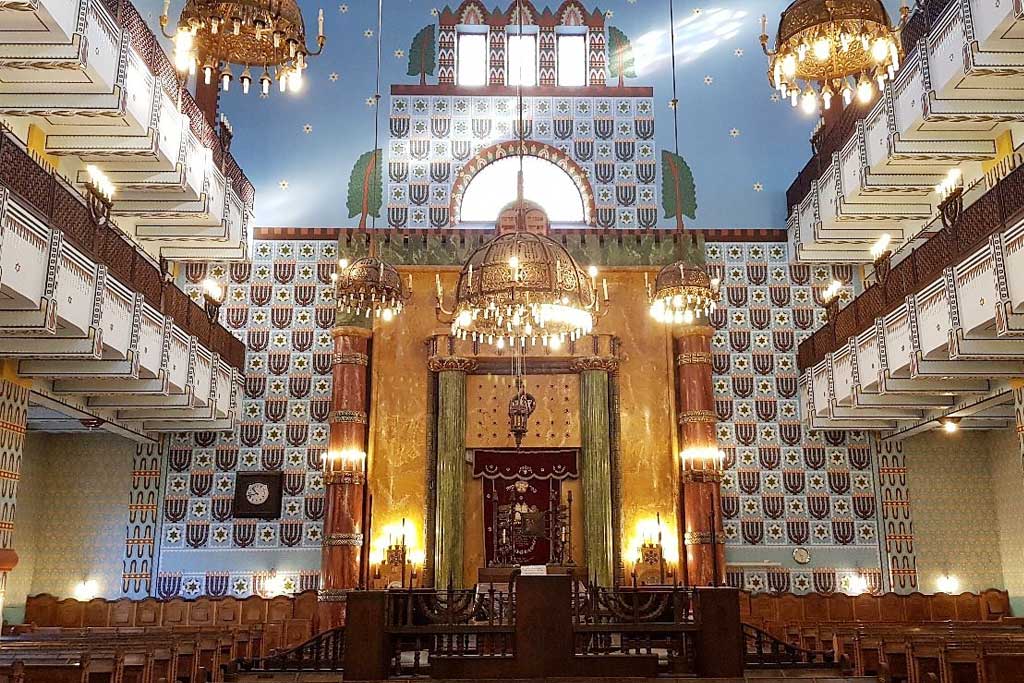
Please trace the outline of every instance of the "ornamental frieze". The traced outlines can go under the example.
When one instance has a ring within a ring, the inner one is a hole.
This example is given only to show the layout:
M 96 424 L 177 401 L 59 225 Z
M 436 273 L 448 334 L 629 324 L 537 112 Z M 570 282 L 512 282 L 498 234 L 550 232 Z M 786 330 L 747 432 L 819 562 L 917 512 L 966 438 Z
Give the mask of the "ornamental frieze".
M 477 361 L 473 359 L 455 356 L 432 356 L 428 362 L 428 367 L 431 372 L 455 371 L 467 373 L 473 372 L 477 369 L 478 365 Z

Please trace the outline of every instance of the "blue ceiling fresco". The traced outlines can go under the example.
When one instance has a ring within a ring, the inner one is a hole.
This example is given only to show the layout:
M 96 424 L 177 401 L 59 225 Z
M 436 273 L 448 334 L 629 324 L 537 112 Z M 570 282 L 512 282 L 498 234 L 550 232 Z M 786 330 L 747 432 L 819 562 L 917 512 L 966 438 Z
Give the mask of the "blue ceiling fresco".
M 761 13 L 769 15 L 770 32 L 786 2 L 675 1 L 675 9 L 680 151 L 693 170 L 697 191 L 697 217 L 687 225 L 702 228 L 785 227 L 785 190 L 810 156 L 809 136 L 815 120 L 776 98 L 766 79 L 766 61 L 758 43 Z M 352 224 L 345 206 L 349 174 L 359 155 L 373 148 L 374 107 L 367 103 L 374 93 L 377 3 L 372 0 L 350 0 L 324 6 L 315 0 L 300 0 L 311 35 L 315 33 L 317 9 L 323 6 L 328 43 L 322 56 L 311 59 L 303 91 L 297 94 L 243 95 L 235 88 L 221 97 L 221 107 L 234 127 L 233 153 L 257 188 L 255 226 L 335 226 Z M 668 103 L 672 96 L 668 0 L 605 0 L 587 5 L 605 11 L 608 25 L 621 29 L 632 41 L 637 76 L 625 84 L 653 86 L 656 106 L 656 138 L 659 148 L 673 149 L 673 118 Z M 406 74 L 411 39 L 446 6 L 436 0 L 383 0 L 381 146 L 387 150 L 387 103 L 390 84 L 418 82 Z M 156 33 L 162 0 L 136 0 Z M 181 10 L 182 0 L 171 0 L 172 18 Z M 662 218 L 658 225 L 672 227 L 674 220 Z

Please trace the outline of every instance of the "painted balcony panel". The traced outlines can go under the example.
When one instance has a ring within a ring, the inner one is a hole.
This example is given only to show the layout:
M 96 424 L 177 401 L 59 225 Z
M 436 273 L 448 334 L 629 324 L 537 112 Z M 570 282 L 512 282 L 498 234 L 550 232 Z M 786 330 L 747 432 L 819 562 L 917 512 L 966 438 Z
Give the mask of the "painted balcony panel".
M 0 306 L 0 328 L 26 326 L 18 322 L 18 312 L 27 312 L 50 310 L 41 327 L 50 331 L 55 331 L 55 314 L 56 302 L 48 285 L 60 262 L 61 238 L 12 200 L 6 190 L 0 187 L 0 260 L 0 291 L 4 296 Z M 26 325 L 33 328 L 41 325 Z
M 85 0 L 38 0 L 36 8 L 32 11 L 7 11 L 0 14 L 0 41 L 7 43 L 49 43 L 70 41 L 71 37 L 79 29 L 78 22 L 81 14 L 80 9 Z
M 941 278 L 915 296 L 913 307 L 916 317 L 918 337 L 918 347 L 925 358 L 932 359 L 947 359 L 947 349 L 949 340 L 950 312 L 944 282 Z
M 852 355 L 849 348 L 838 350 L 831 357 L 831 379 L 833 390 L 833 400 L 836 405 L 852 406 L 854 398 L 854 383 L 853 378 Z
M 879 384 L 881 369 L 879 350 L 875 331 L 873 327 L 856 337 L 856 366 L 859 384 L 862 389 L 877 389 Z
M 886 363 L 885 368 L 889 376 L 896 377 L 907 377 L 910 372 L 913 349 L 910 331 L 910 318 L 905 304 L 883 319 L 881 328 Z
M 969 0 L 968 4 L 973 30 L 973 39 L 983 48 L 989 50 L 998 50 L 1013 49 L 1024 37 L 1024 25 L 1017 17 L 1018 3 L 1004 0 Z
M 994 327 L 994 303 L 999 298 L 995 286 L 994 264 L 988 247 L 953 269 L 953 280 L 955 284 L 960 327 L 967 336 L 982 333 Z

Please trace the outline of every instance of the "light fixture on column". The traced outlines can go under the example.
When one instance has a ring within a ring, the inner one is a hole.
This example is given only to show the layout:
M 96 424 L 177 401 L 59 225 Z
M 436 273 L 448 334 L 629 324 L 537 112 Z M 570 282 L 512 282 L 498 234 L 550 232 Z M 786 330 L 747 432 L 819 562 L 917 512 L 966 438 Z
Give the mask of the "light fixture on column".
M 950 233 L 954 240 L 957 238 L 956 225 L 963 210 L 963 194 L 964 190 L 961 170 L 954 168 L 947 173 L 946 178 L 940 183 L 935 186 L 935 191 L 939 198 L 938 208 L 942 224 Z
M 116 189 L 114 185 L 103 172 L 94 165 L 89 165 L 86 169 L 88 177 L 85 186 L 90 214 L 97 226 L 102 227 L 109 223 L 113 203 L 113 199 Z
M 961 419 L 960 417 L 954 417 L 948 416 L 940 419 L 939 422 L 943 430 L 947 433 L 955 433 L 959 431 Z
M 822 292 L 821 299 L 826 311 L 826 320 L 829 322 L 834 322 L 839 311 L 840 307 L 840 295 L 843 288 L 842 282 L 834 278 L 827 288 Z
M 809 115 L 830 108 L 833 98 L 841 96 L 845 104 L 849 104 L 854 96 L 862 103 L 870 102 L 875 93 L 875 87 L 882 88 L 885 82 L 893 77 L 902 57 L 900 34 L 910 10 L 904 5 L 900 7 L 901 22 L 893 27 L 882 0 L 795 0 L 781 14 L 774 50 L 768 48 L 767 17 L 762 15 L 761 46 L 769 59 L 768 78 L 773 88 L 778 90 L 782 98 L 789 98 L 794 107 L 798 105 Z
M 892 251 L 889 247 L 891 240 L 891 235 L 888 233 L 883 233 L 874 244 L 871 249 L 871 253 L 876 281 L 883 286 L 891 269 L 891 263 Z
M 207 279 L 203 281 L 203 298 L 205 311 L 209 319 L 210 323 L 215 323 L 219 317 L 219 312 L 225 297 L 225 291 L 222 285 L 216 281 L 211 279 Z
M 678 261 L 662 268 L 656 276 L 653 289 L 645 273 L 645 285 L 648 295 L 651 316 L 660 323 L 690 325 L 696 323 L 706 324 L 708 316 L 714 311 L 719 295 L 719 279 L 711 277 L 702 266 L 682 261 Z
M 159 22 L 164 35 L 174 41 L 174 64 L 179 73 L 195 74 L 198 67 L 202 66 L 204 83 L 210 84 L 216 76 L 221 89 L 228 91 L 233 78 L 232 65 L 242 68 L 242 90 L 247 94 L 251 81 L 250 67 L 274 69 L 278 78 L 294 92 L 300 89 L 304 72 L 308 65 L 308 57 L 321 54 L 325 43 L 323 9 L 318 14 L 317 48 L 314 52 L 307 47 L 304 22 L 297 0 L 186 0 L 173 33 L 168 33 L 170 0 L 165 0 Z M 270 88 L 262 88 L 262 94 L 266 95 Z
M 410 292 L 404 287 L 399 273 L 392 265 L 374 256 L 366 256 L 351 262 L 344 258 L 338 261 L 338 270 L 332 277 L 336 287 L 336 299 L 340 310 L 368 318 L 378 318 L 385 322 L 390 321 L 403 310 Z M 411 275 L 408 281 L 411 291 Z

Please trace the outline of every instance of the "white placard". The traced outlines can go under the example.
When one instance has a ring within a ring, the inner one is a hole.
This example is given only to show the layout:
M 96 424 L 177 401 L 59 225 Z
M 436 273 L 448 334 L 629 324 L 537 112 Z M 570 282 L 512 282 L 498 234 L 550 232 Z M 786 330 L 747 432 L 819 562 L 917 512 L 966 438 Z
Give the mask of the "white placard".
M 523 565 L 520 572 L 522 576 L 543 576 L 547 575 L 547 565 Z

